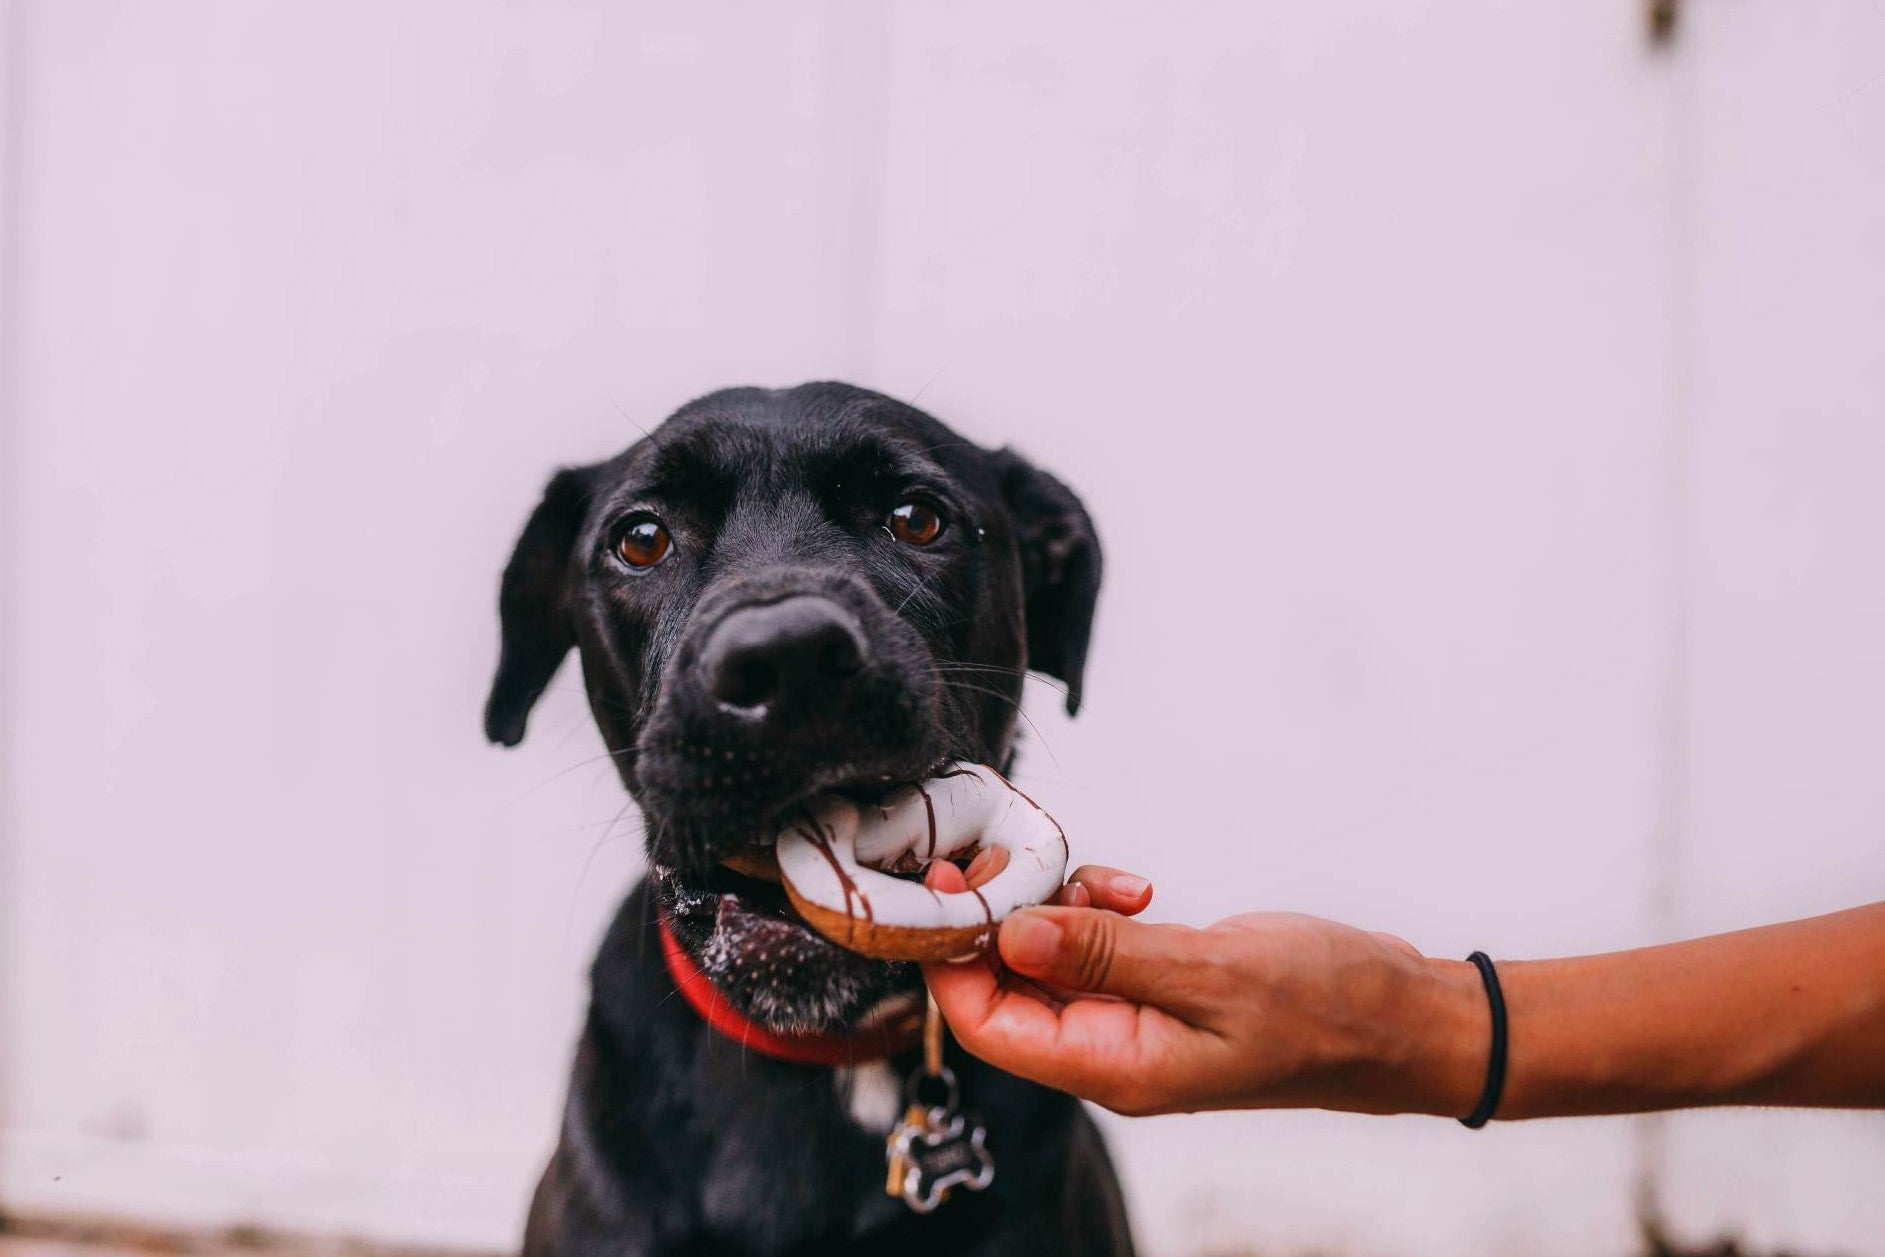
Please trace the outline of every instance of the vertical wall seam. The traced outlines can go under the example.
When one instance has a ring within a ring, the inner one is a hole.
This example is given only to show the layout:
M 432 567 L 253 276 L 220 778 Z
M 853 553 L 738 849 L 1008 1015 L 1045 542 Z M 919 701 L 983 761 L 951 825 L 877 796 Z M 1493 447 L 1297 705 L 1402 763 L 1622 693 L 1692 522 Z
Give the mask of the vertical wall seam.
M 1692 21 L 1686 40 L 1651 53 L 1666 60 L 1667 156 L 1663 278 L 1666 347 L 1660 467 L 1662 578 L 1665 612 L 1661 689 L 1657 702 L 1657 800 L 1645 869 L 1645 900 L 1650 927 L 1658 942 L 1686 936 L 1681 886 L 1690 837 L 1691 814 L 1693 582 L 1694 561 L 1693 505 L 1696 345 L 1701 222 L 1701 125 L 1697 83 L 1702 49 Z M 1661 1113 L 1637 1117 L 1633 1129 L 1635 1212 L 1640 1226 L 1664 1231 L 1669 1163 L 1669 1117 Z
M 14 1093 L 6 1062 L 15 1055 L 5 1049 L 15 1033 L 13 964 L 18 953 L 19 812 L 15 762 L 18 733 L 18 592 L 21 522 L 19 515 L 21 481 L 19 428 L 19 287 L 22 195 L 20 189 L 24 87 L 24 0 L 0 0 L 0 205 L 0 1147 L 8 1124 L 7 1104 Z
M 852 58 L 833 58 L 838 73 L 857 76 L 860 81 L 854 97 L 861 106 L 847 131 L 852 145 L 849 218 L 853 228 L 847 261 L 845 358 L 858 383 L 887 390 L 889 382 L 881 379 L 881 349 L 877 336 L 884 293 L 890 226 L 888 219 L 891 159 L 888 147 L 893 90 L 890 66 L 894 48 L 894 4 L 840 10 L 847 28 L 856 17 L 856 38 L 851 44 Z

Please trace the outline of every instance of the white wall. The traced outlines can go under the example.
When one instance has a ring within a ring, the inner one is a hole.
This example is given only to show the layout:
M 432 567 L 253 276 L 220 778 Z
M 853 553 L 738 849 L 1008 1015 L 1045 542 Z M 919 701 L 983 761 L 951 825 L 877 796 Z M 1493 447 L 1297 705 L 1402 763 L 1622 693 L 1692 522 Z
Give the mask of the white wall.
M 1651 53 L 1635 5 L 998 4 L 137 6 L 16 0 L 8 58 L 10 343 L 0 780 L 0 1202 L 506 1246 L 550 1140 L 595 933 L 638 867 L 638 833 L 567 675 L 514 754 L 485 747 L 476 720 L 493 654 L 495 573 L 550 468 L 613 451 L 685 398 L 722 384 L 843 376 L 911 397 L 984 440 L 1017 442 L 1084 492 L 1110 548 L 1088 711 L 1070 724 L 1041 689 L 1024 773 L 1092 855 L 1152 873 L 1170 919 L 1288 906 L 1401 932 L 1432 951 L 1516 956 L 1608 948 L 1885 896 L 1885 414 L 1885 13 L 1859 0 L 1687 7 L 1676 47 Z M 1853 1251 L 1885 1235 L 1885 1125 L 1875 1116 L 1720 1113 L 1657 1122 L 1546 1122 L 1471 1135 L 1448 1123 L 1272 1113 L 1111 1124 L 1150 1251 L 1623 1254 L 1641 1176 L 1683 1230 Z

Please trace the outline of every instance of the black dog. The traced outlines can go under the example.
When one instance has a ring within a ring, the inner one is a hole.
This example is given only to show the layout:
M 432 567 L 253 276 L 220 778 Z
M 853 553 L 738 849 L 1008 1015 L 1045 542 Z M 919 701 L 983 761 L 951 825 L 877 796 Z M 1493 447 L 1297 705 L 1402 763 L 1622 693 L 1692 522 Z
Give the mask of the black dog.
M 868 794 L 930 775 L 949 762 L 1008 763 L 1025 668 L 1058 676 L 1076 710 L 1100 572 L 1099 548 L 1086 512 L 1064 485 L 1009 451 L 985 451 L 908 404 L 830 382 L 781 391 L 735 388 L 694 401 L 616 459 L 556 474 L 522 534 L 501 584 L 502 655 L 484 719 L 489 738 L 515 746 L 537 699 L 572 646 L 579 652 L 592 713 L 645 822 L 651 873 L 629 896 L 602 944 L 558 1148 L 536 1193 L 526 1233 L 525 1254 L 811 1253 L 1131 1253 L 1116 1181 L 1095 1127 L 1075 1100 L 952 1054 L 965 1102 L 986 1117 L 995 1183 L 920 1217 L 886 1194 L 884 1140 L 916 1053 L 855 1070 L 773 1060 L 710 1028 L 682 998 L 664 956 L 662 928 L 738 1016 L 781 1033 L 843 1032 L 921 997 L 916 967 L 870 960 L 830 945 L 795 918 L 777 888 L 721 867 L 795 805 L 824 790 Z

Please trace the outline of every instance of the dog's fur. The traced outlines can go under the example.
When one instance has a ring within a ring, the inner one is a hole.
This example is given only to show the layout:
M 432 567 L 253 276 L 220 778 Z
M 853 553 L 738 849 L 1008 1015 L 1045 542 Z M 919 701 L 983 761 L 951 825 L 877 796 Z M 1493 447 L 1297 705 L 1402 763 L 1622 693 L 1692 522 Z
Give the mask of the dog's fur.
M 592 711 L 625 785 L 642 808 L 652 874 L 630 894 L 600 949 L 559 1145 L 533 1201 L 524 1247 L 529 1257 L 689 1253 L 1131 1253 L 1115 1177 L 1095 1128 L 1076 1101 L 953 1053 L 965 1103 L 985 1115 L 998 1176 L 986 1193 L 959 1193 L 934 1215 L 918 1217 L 884 1193 L 884 1127 L 867 1128 L 847 1107 L 858 1074 L 766 1059 L 708 1029 L 674 991 L 655 932 L 664 913 L 686 954 L 742 1014 L 779 1031 L 842 1030 L 921 993 L 915 967 L 860 958 L 809 932 L 768 888 L 718 867 L 816 791 L 869 791 L 927 775 L 952 760 L 1007 765 L 1025 668 L 1058 676 L 1076 710 L 1100 570 L 1099 546 L 1086 512 L 1063 484 L 1009 451 L 985 451 L 913 407 L 846 384 L 813 384 L 786 391 L 731 389 L 694 401 L 615 459 L 555 475 L 520 538 L 501 585 L 502 656 L 485 715 L 488 736 L 508 746 L 521 740 L 528 713 L 571 647 L 578 651 Z M 806 595 L 848 627 L 863 657 L 841 682 L 745 711 L 715 697 L 714 630 L 734 614 Z M 656 566 L 634 569 L 614 545 L 627 521 L 654 517 L 668 528 L 673 550 Z M 927 546 L 902 542 L 884 525 L 890 511 L 913 497 L 940 512 L 944 531 Z M 914 1064 L 908 1054 L 890 1064 L 899 1080 Z

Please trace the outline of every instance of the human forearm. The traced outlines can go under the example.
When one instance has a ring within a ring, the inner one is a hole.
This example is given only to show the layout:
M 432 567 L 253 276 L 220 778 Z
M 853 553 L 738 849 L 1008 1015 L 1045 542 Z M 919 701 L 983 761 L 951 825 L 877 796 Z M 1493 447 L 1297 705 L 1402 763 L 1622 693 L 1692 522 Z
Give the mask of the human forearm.
M 1646 949 L 1571 959 L 1499 964 L 1510 1019 L 1509 1063 L 1500 1119 L 1639 1111 L 1720 1104 L 1773 1104 L 1859 1107 L 1885 1103 L 1885 903 L 1823 917 Z

